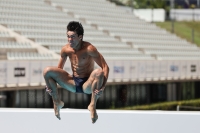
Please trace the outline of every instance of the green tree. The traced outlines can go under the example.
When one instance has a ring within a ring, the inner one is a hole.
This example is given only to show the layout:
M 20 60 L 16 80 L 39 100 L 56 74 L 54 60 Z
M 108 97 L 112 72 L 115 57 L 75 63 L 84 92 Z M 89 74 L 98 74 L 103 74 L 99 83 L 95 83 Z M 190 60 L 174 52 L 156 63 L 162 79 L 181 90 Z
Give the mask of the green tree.
M 151 8 L 166 8 L 166 1 L 162 0 L 150 0 L 150 4 Z
M 124 5 L 136 8 L 162 8 L 166 9 L 167 7 L 166 1 L 164 0 L 117 0 L 120 1 L 122 3 L 124 3 Z

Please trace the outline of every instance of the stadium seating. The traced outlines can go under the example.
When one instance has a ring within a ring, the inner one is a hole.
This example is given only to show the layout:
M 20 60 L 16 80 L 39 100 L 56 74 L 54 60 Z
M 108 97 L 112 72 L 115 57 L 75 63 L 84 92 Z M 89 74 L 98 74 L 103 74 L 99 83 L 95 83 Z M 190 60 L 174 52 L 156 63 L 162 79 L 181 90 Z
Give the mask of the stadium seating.
M 53 58 L 51 54 L 43 54 L 32 52 L 7 52 L 7 56 L 8 60 L 28 60 L 32 59 L 37 60 L 35 59 L 40 60 L 48 60 Z
M 15 38 L 10 35 L 7 31 L 1 30 L 0 31 L 0 41 L 15 41 Z
M 81 22 L 85 31 L 84 36 L 84 40 L 90 42 L 97 47 L 99 51 L 103 54 L 106 59 L 118 59 L 122 60 L 126 59 L 137 60 L 170 60 L 168 59 L 177 60 L 175 59 L 183 60 L 190 59 L 188 58 L 198 59 L 200 49 L 195 45 L 190 43 L 185 40 L 180 38 L 175 35 L 170 33 L 165 30 L 158 27 L 155 24 L 146 22 L 137 18 L 131 13 L 105 0 L 38 0 L 1 0 L 0 5 L 0 24 L 28 39 L 58 54 L 59 55 L 62 47 L 67 43 L 66 26 L 72 20 Z M 6 43 L 5 39 L 9 37 L 11 38 L 7 32 L 0 32 L 0 39 L 4 38 L 4 42 L 0 42 L 0 49 L 7 48 L 7 58 L 8 60 L 41 59 L 51 59 L 52 55 L 48 53 L 40 54 L 35 47 L 34 49 L 30 44 L 22 42 L 19 43 L 12 40 L 13 42 Z M 22 49 L 25 51 L 15 50 L 8 50 L 10 48 L 18 49 Z M 5 55 L 4 58 L 0 58 L 5 60 Z
M 0 37 L 3 37 L 1 38 L 5 37 L 9 37 L 9 33 L 8 32 L 0 31 Z

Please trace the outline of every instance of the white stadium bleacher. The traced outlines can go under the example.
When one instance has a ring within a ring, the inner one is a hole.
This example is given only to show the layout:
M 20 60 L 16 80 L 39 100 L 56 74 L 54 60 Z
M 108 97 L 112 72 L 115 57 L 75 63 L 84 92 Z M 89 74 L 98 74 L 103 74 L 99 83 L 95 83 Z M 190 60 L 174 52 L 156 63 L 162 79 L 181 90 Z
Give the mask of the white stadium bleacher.
M 40 60 L 49 60 L 53 58 L 51 54 L 42 54 L 34 52 L 7 52 L 7 56 L 8 60 L 28 60 L 33 59 L 37 60 L 35 59 Z
M 8 32 L 2 31 L 0 31 L 0 37 L 10 37 Z
M 120 87 L 120 84 L 133 84 L 141 83 L 146 97 L 146 90 L 149 86 L 145 87 L 145 83 L 155 83 L 187 81 L 200 80 L 200 48 L 197 46 L 157 26 L 153 23 L 150 23 L 140 19 L 130 12 L 106 0 L 0 0 L 0 88 L 10 89 L 22 87 L 29 88 L 28 86 L 33 86 L 41 89 L 46 84 L 42 72 L 46 66 L 56 66 L 60 57 L 61 48 L 67 43 L 66 26 L 71 21 L 77 21 L 81 22 L 85 30 L 83 40 L 92 43 L 104 57 L 110 69 L 108 81 L 109 87 L 115 89 Z M 63 69 L 70 73 L 73 73 L 68 59 Z M 129 87 L 133 93 L 132 89 L 137 88 L 137 86 Z M 20 77 L 15 78 L 15 74 Z M 95 63 L 95 68 L 98 67 Z
M 107 60 L 111 59 L 151 60 L 166 60 L 173 59 L 186 60 L 185 56 L 190 55 L 190 57 L 196 59 L 200 50 L 197 46 L 190 43 L 185 40 L 180 38 L 175 35 L 170 33 L 165 30 L 158 27 L 155 24 L 149 23 L 139 19 L 129 12 L 105 0 L 67 0 L 17 0 L 19 1 L 11 0 L 1 0 L 0 5 L 0 24 L 28 39 L 44 47 L 48 48 L 49 51 L 53 51 L 59 55 L 61 47 L 67 43 L 66 30 L 66 26 L 68 22 L 73 20 L 81 22 L 85 30 L 84 39 L 85 40 L 90 42 L 97 47 Z M 7 54 L 8 60 L 19 59 L 27 59 L 20 56 L 27 55 L 21 53 L 17 54 L 16 51 L 8 51 L 12 53 Z M 18 45 L 8 45 L 4 47 L 23 48 L 32 48 L 27 45 L 17 44 Z M 35 50 L 36 59 L 50 59 L 51 56 L 43 56 Z M 0 38 L 6 38 L 9 36 L 7 32 L 0 32 Z M 5 46 L 0 44 L 0 48 Z M 182 52 L 181 51 L 189 50 L 186 52 Z M 16 58 L 12 57 L 16 54 Z M 180 52 L 176 52 L 178 49 Z M 173 53 L 172 49 L 175 50 Z
M 33 48 L 31 44 L 24 42 L 26 43 L 20 43 L 13 41 L 0 41 L 0 48 L 9 49 L 9 48 L 12 49 L 20 49 L 18 48 L 23 49 L 27 49 L 28 48 L 32 49 Z
M 9 33 L 9 32 L 2 30 L 0 30 L 0 41 L 15 41 L 15 38 L 12 37 Z
M 149 48 L 162 49 L 163 47 L 163 50 L 174 49 L 178 49 L 183 50 L 188 49 L 193 50 L 191 49 L 198 50 L 200 49 L 195 45 L 190 45 L 192 44 L 188 45 L 176 44 L 170 44 L 172 43 L 167 44 L 167 43 L 162 44 L 150 43 L 146 42 L 146 43 L 139 42 L 138 44 L 138 42 L 132 45 L 136 48 Z M 169 50 L 168 52 L 170 52 Z

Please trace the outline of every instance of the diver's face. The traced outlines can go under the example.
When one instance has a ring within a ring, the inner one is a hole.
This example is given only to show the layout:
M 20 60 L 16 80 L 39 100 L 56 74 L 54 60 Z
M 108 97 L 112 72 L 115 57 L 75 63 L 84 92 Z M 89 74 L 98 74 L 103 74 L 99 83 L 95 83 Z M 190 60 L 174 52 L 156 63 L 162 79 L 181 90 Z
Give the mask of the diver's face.
M 79 35 L 75 32 L 73 31 L 68 31 L 67 34 L 68 43 L 69 43 L 71 47 L 75 49 L 78 45 L 81 40 L 81 36 L 77 36 Z

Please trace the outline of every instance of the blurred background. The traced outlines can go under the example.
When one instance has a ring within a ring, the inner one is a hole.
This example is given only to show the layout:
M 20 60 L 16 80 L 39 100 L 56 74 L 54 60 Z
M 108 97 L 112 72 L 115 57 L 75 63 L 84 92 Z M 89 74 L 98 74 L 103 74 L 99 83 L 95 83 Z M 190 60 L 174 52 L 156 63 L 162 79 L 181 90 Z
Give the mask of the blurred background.
M 97 109 L 113 109 L 168 110 L 200 110 L 200 92 L 199 88 L 200 84 L 200 22 L 200 0 L 100 0 L 0 0 L 0 107 L 17 108 L 53 108 L 52 99 L 44 90 L 45 85 L 42 73 L 43 69 L 47 66 L 56 66 L 60 57 L 60 53 L 61 47 L 67 43 L 66 30 L 67 24 L 71 21 L 80 21 L 85 29 L 84 40 L 92 43 L 104 57 L 110 68 L 110 72 L 107 86 L 102 97 L 98 100 Z M 66 104 L 64 108 L 87 108 L 90 101 L 90 95 L 82 94 L 73 94 L 59 87 L 58 91 L 61 98 Z M 71 74 L 70 62 L 66 62 L 64 69 Z

